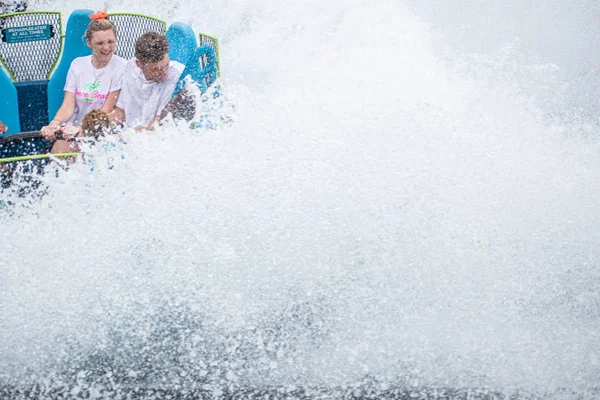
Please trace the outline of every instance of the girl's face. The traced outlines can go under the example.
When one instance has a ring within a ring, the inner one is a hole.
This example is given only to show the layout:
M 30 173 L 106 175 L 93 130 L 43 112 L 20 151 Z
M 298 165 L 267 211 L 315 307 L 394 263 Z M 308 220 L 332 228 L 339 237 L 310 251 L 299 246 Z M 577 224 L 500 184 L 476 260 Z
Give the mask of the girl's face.
M 97 62 L 104 64 L 108 63 L 111 59 L 116 47 L 116 38 L 114 33 L 112 29 L 101 31 L 93 32 L 90 39 L 87 40 L 87 44 L 92 50 L 93 56 Z

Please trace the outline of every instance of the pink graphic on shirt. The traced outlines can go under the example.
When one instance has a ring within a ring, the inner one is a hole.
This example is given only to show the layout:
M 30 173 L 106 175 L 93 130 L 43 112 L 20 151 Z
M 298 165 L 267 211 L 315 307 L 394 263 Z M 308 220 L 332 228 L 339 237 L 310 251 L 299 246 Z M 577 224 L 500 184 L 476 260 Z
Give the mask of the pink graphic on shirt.
M 107 98 L 109 94 L 104 94 L 100 93 L 97 89 L 101 86 L 102 82 L 97 80 L 92 83 L 87 84 L 83 86 L 83 91 L 76 89 L 76 95 L 82 97 L 84 102 L 92 103 L 98 100 L 103 100 Z

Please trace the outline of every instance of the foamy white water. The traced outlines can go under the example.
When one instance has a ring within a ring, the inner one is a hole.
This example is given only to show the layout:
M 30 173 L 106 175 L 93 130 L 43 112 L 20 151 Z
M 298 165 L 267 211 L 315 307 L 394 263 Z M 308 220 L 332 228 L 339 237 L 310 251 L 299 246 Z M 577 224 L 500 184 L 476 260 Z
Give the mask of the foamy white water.
M 392 1 L 356 2 L 216 2 L 198 5 L 152 2 L 89 3 L 89 8 L 148 13 L 183 22 L 222 39 L 222 87 L 238 113 L 234 124 L 215 131 L 190 131 L 184 126 L 169 126 L 148 136 L 124 132 L 128 144 L 95 155 L 94 172 L 81 162 L 57 178 L 46 176 L 50 191 L 42 198 L 0 218 L 0 382 L 19 382 L 59 376 L 79 382 L 95 372 L 188 388 L 195 381 L 212 388 L 271 385 L 333 386 L 357 383 L 367 376 L 389 385 L 463 387 L 520 388 L 542 393 L 563 387 L 583 391 L 596 387 L 600 369 L 600 267 L 600 148 L 594 119 L 555 114 L 557 104 L 573 107 L 556 63 L 531 60 L 509 41 L 502 49 L 472 54 L 453 46 L 428 13 Z M 58 1 L 53 6 L 68 14 L 72 6 Z

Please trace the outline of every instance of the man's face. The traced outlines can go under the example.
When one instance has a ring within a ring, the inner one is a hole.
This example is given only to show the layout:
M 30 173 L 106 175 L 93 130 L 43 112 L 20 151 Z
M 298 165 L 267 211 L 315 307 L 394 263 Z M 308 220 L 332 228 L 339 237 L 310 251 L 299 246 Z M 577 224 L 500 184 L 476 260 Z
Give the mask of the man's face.
M 137 60 L 137 64 L 143 72 L 145 79 L 149 81 L 160 82 L 167 76 L 169 65 L 170 60 L 168 54 L 165 54 L 162 60 L 152 63 L 146 63 L 144 64 Z

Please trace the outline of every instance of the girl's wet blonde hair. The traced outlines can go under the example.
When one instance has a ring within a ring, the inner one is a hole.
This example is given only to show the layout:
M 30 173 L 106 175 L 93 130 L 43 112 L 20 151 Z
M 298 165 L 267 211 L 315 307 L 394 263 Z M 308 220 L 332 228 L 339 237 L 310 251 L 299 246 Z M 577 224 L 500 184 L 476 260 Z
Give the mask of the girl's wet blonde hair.
M 85 36 L 87 40 L 91 40 L 91 38 L 94 32 L 111 30 L 112 29 L 116 39 L 117 35 L 117 28 L 112 22 L 105 18 L 106 14 L 104 12 L 104 18 L 94 18 L 89 24 L 87 30 L 86 28 Z M 98 13 L 92 14 L 93 15 L 100 14 Z

